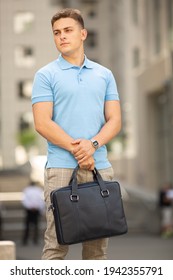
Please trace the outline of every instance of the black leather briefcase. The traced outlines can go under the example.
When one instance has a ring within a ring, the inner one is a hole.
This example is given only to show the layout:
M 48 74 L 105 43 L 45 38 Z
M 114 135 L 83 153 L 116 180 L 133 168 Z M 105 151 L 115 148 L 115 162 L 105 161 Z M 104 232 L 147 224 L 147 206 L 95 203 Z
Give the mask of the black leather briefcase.
M 124 234 L 127 232 L 127 224 L 123 206 L 122 198 L 119 183 L 116 181 L 104 181 L 96 168 L 93 170 L 94 181 L 80 184 L 77 184 L 77 172 L 80 166 L 77 166 L 74 170 L 68 186 L 51 191 L 51 206 L 54 216 L 57 239 L 59 244 L 72 244 L 79 243 L 84 241 Z

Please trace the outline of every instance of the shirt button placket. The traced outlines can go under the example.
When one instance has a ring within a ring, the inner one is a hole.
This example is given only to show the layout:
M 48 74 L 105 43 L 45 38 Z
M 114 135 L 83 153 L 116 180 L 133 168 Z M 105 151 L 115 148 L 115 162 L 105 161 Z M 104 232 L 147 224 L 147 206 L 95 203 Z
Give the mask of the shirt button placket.
M 82 82 L 81 71 L 79 71 L 78 76 L 78 82 L 81 83 Z

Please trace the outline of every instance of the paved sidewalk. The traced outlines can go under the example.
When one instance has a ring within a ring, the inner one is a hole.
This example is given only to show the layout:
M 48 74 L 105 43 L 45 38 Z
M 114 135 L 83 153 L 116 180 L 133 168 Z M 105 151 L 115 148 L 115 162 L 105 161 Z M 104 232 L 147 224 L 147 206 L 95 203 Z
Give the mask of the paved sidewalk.
M 122 236 L 112 237 L 109 242 L 108 257 L 109 260 L 169 260 L 173 260 L 173 238 L 168 239 L 164 239 L 159 236 L 154 235 L 140 234 L 134 234 L 130 233 Z M 18 260 L 38 260 L 41 258 L 41 254 L 43 245 L 43 240 L 41 240 L 39 245 L 34 245 L 31 243 L 26 246 L 22 246 L 20 242 L 17 239 L 16 244 L 16 251 Z M 81 244 L 77 244 L 75 245 L 71 245 L 69 252 L 66 258 L 68 260 L 81 260 Z

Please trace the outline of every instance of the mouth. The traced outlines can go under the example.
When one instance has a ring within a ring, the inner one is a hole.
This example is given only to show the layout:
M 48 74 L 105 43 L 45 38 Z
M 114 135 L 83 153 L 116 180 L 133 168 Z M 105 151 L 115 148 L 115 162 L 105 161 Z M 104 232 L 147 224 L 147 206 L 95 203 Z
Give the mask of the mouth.
M 61 48 L 62 46 L 66 46 L 70 44 L 68 43 L 62 43 L 60 44 Z

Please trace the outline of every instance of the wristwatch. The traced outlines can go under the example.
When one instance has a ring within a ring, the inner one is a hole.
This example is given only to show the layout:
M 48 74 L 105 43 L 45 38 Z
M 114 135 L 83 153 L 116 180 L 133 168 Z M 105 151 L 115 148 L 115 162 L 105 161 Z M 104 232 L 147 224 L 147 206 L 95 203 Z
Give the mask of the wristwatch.
M 97 140 L 93 139 L 91 139 L 92 146 L 95 148 L 96 151 L 99 147 L 99 144 Z

